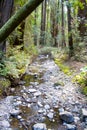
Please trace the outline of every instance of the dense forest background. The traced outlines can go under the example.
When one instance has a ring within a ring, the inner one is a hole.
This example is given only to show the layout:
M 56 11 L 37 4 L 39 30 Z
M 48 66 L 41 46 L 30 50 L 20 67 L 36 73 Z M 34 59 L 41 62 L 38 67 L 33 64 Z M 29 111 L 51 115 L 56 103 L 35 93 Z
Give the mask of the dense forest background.
M 87 60 L 87 0 L 74 0 L 76 1 L 70 0 L 48 0 L 40 1 L 37 5 L 33 7 L 32 13 L 29 12 L 23 15 L 19 14 L 19 20 L 16 20 L 16 15 L 19 11 L 23 12 L 24 7 L 25 7 L 31 3 L 33 3 L 36 1 L 29 0 L 29 2 L 26 1 L 28 0 L 11 0 L 5 1 L 7 0 L 4 0 L 0 1 L 0 27 L 2 27 L 0 33 L 0 73 L 1 77 L 6 77 L 6 79 L 10 79 L 13 83 L 14 79 L 18 79 L 25 73 L 26 67 L 27 67 L 29 63 L 31 63 L 38 54 L 39 53 L 50 53 L 52 54 L 54 58 L 56 63 L 62 68 L 65 66 L 62 66 L 64 61 L 68 61 L 69 60 L 81 62 L 85 64 L 83 68 L 84 73 L 82 72 L 79 73 L 79 76 L 76 76 L 76 80 L 85 87 L 84 91 L 87 92 L 87 72 L 86 74 L 87 68 L 86 64 Z M 14 22 L 11 22 L 15 14 L 15 17 L 13 21 Z M 15 28 L 16 27 L 14 31 L 10 28 Z M 65 72 L 68 69 L 64 68 Z M 39 4 L 41 4 L 37 7 L 35 7 Z M 22 18 L 22 21 L 20 21 L 20 18 Z M 30 14 L 28 17 L 26 15 Z M 12 23 L 10 27 L 10 23 Z M 19 21 L 19 23 L 16 22 Z M 24 18 L 27 17 L 26 19 Z M 3 25 L 5 24 L 6 26 Z M 6 32 L 5 30 L 6 27 Z M 9 34 L 10 31 L 10 36 Z M 1 82 L 2 84 L 2 79 Z

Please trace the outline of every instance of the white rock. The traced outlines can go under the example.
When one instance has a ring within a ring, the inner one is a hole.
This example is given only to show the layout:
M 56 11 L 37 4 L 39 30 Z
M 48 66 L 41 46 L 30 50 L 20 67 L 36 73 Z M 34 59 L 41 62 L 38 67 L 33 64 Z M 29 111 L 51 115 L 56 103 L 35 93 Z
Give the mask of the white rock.
M 41 93 L 42 92 L 38 91 L 34 93 L 34 97 L 35 95 L 36 97 L 41 95 Z
M 81 119 L 79 117 L 74 117 L 74 122 L 76 123 Z
M 29 89 L 28 92 L 33 93 L 37 91 L 36 89 Z
M 38 112 L 39 113 L 43 113 L 45 111 L 43 109 L 39 109 Z
M 62 108 L 60 108 L 58 109 L 59 113 L 64 112 L 64 109 Z
M 46 125 L 47 124 L 42 123 L 38 123 L 33 126 L 33 130 L 47 130 Z
M 43 104 L 42 106 L 41 102 L 38 101 L 37 103 L 39 107 L 43 107 Z
M 48 104 L 43 107 L 47 110 L 50 109 L 50 106 Z
M 10 127 L 10 125 L 8 121 L 4 120 L 2 121 L 0 121 L 0 126 L 5 127 Z
M 47 115 L 47 116 L 49 119 L 53 119 L 54 114 L 51 112 L 50 111 Z
M 82 111 L 82 115 L 85 117 L 87 117 L 87 110 L 83 108 Z
M 76 130 L 76 126 L 71 124 L 66 124 L 67 128 L 67 130 Z

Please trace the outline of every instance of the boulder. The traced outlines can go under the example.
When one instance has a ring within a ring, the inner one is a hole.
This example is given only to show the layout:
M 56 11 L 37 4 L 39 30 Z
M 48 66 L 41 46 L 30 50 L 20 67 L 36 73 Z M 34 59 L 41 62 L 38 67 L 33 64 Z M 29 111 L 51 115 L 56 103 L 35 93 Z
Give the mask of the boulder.
M 64 112 L 59 113 L 59 115 L 61 119 L 62 120 L 66 122 L 66 123 L 70 123 L 74 122 L 74 118 L 71 112 L 64 111 Z

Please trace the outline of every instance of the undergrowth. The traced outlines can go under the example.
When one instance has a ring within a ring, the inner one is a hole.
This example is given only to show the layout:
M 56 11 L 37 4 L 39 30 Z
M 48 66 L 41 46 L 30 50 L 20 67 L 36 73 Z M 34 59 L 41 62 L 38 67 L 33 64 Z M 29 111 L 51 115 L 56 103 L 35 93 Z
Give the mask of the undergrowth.
M 87 94 L 87 66 L 83 67 L 85 68 L 82 68 L 80 73 L 74 77 L 73 81 L 75 81 L 79 84 L 80 84 L 82 91 L 86 96 Z
M 55 59 L 55 63 L 59 66 L 60 70 L 64 72 L 65 74 L 70 75 L 72 74 L 72 71 L 69 69 L 71 68 L 65 65 L 64 64 L 61 60 L 57 59 Z
M 23 50 L 21 50 L 21 46 L 17 46 L 14 48 L 9 47 L 7 53 L 7 55 L 4 61 L 4 64 L 0 64 L 0 75 L 5 76 L 12 76 L 14 78 L 18 78 L 23 74 L 24 74 L 28 65 L 31 61 L 32 58 L 31 57 L 37 54 L 37 53 L 36 49 L 34 45 L 30 45 L 29 49 L 28 51 L 30 52 L 27 52 Z

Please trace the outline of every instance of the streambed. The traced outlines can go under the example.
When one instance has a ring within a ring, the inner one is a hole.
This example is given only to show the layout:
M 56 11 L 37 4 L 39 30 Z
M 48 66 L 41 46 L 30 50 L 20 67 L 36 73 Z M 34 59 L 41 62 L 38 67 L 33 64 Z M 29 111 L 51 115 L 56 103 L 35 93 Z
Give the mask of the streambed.
M 0 101 L 0 130 L 32 130 L 33 125 L 38 123 L 42 123 L 46 124 L 46 128 L 50 130 L 85 130 L 86 127 L 87 129 L 87 124 L 86 120 L 87 120 L 86 114 L 87 110 L 87 100 L 85 96 L 80 93 L 79 88 L 77 84 L 71 82 L 71 77 L 69 77 L 63 73 L 50 57 L 49 55 L 39 55 L 35 61 L 30 65 L 29 66 L 25 74 L 19 83 L 19 85 L 14 88 L 11 88 L 11 93 L 8 94 L 10 95 Z M 66 111 L 71 113 L 74 119 L 74 121 L 70 123 L 67 122 L 69 121 L 64 121 L 64 119 L 60 120 L 60 116 L 59 115 L 60 111 Z M 85 120 L 83 120 L 83 114 L 82 112 L 84 108 L 85 110 Z M 68 127 L 73 127 L 74 125 L 74 129 L 68 129 Z

